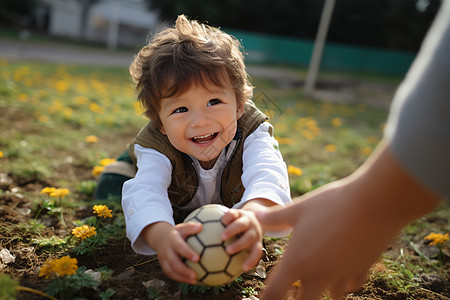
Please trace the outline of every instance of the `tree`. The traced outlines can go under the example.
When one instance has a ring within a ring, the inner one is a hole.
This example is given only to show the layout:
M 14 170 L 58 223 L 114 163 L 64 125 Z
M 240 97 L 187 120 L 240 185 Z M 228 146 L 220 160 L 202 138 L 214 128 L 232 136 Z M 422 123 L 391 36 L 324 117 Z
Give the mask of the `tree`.
M 0 0 L 0 24 L 13 25 L 28 25 L 31 21 L 33 17 L 34 9 L 37 4 L 35 0 Z

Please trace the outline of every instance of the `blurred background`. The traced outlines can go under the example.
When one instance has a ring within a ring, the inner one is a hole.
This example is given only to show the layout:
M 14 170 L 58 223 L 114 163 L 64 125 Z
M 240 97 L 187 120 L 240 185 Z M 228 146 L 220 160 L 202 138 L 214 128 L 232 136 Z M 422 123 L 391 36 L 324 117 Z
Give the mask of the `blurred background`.
M 224 0 L 220 1 L 188 0 L 0 0 L 0 37 L 16 37 L 26 40 L 43 38 L 89 44 L 113 50 L 136 50 L 142 47 L 153 33 L 173 23 L 177 15 L 185 14 L 191 18 L 219 27 L 241 40 L 247 55 L 247 62 L 285 64 L 305 67 L 309 64 L 313 47 L 325 1 L 313 0 Z M 325 70 L 342 71 L 371 72 L 400 75 L 404 75 L 409 67 L 442 1 L 438 0 L 337 0 L 334 5 L 320 68 Z

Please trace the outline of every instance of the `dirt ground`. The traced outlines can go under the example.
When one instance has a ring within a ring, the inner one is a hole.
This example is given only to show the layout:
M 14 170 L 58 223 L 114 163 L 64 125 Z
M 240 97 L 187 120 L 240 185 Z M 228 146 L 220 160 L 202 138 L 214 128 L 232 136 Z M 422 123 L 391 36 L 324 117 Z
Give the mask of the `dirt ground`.
M 265 241 L 265 247 L 267 254 L 261 263 L 259 272 L 252 271 L 242 276 L 242 280 L 239 284 L 233 284 L 217 295 L 210 291 L 204 293 L 196 292 L 182 294 L 177 283 L 169 279 L 162 271 L 155 256 L 145 256 L 134 254 L 127 239 L 108 240 L 107 246 L 97 252 L 97 256 L 100 266 L 106 266 L 113 271 L 112 277 L 102 282 L 96 290 L 86 290 L 83 296 L 87 299 L 100 299 L 99 292 L 112 288 L 115 292 L 111 299 L 148 299 L 145 284 L 151 283 L 156 284 L 164 299 L 242 299 L 246 297 L 241 293 L 243 288 L 251 289 L 256 292 L 260 291 L 264 281 L 264 273 L 269 273 L 280 257 L 277 253 L 286 246 L 286 239 L 274 241 Z M 46 186 L 52 186 L 51 182 L 21 182 L 3 175 L 1 189 L 4 193 L 0 193 L 0 227 L 2 232 L 0 240 L 1 248 L 8 248 L 16 258 L 15 262 L 5 265 L 1 271 L 19 279 L 21 285 L 42 290 L 49 284 L 50 280 L 37 277 L 39 268 L 49 256 L 48 252 L 40 251 L 29 242 L 34 237 L 22 229 L 21 239 L 16 238 L 21 229 L 16 225 L 27 223 L 34 216 L 29 198 L 17 196 L 26 191 L 39 190 Z M 409 299 L 437 299 L 442 300 L 450 298 L 450 278 L 435 274 L 422 277 L 419 288 L 413 293 L 400 292 L 394 288 L 390 287 L 384 279 L 370 280 L 361 291 L 348 295 L 345 299 L 388 299 L 392 300 Z M 68 228 L 64 228 L 55 218 L 48 220 L 44 215 L 43 220 L 49 226 L 40 233 L 41 238 L 67 234 Z M 403 249 L 408 254 L 418 259 L 417 255 L 408 246 L 397 241 L 385 252 L 393 257 L 398 256 L 399 249 Z M 71 224 L 76 219 L 91 216 L 91 206 L 76 209 L 74 215 L 65 215 L 66 224 Z M 70 254 L 78 259 L 78 265 L 93 269 L 97 267 L 91 256 Z M 20 292 L 17 299 L 24 300 L 42 299 L 32 293 Z M 81 180 L 90 178 L 89 170 L 78 169 L 74 171 Z M 292 299 L 298 288 L 293 286 L 287 299 Z M 448 259 L 444 269 L 449 270 L 450 264 Z M 430 222 L 445 222 L 445 220 L 435 219 Z M 15 191 L 16 195 L 8 193 L 6 191 Z M 375 271 L 381 266 L 374 266 Z

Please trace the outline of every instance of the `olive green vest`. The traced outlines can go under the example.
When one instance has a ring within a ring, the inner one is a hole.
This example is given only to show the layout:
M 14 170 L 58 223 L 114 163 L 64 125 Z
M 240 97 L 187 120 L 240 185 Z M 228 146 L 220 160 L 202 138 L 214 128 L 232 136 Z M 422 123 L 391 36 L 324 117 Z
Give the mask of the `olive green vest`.
M 173 147 L 166 135 L 162 135 L 150 122 L 143 127 L 134 140 L 134 144 L 138 144 L 146 148 L 154 149 L 168 157 L 173 167 L 172 174 L 172 180 L 168 190 L 168 195 L 174 209 L 174 213 L 189 202 L 194 196 L 197 190 L 198 184 L 198 178 L 196 170 L 190 157 Z M 242 158 L 244 141 L 260 124 L 269 118 L 254 106 L 253 102 L 249 101 L 245 103 L 244 113 L 238 121 L 237 132 L 234 139 L 237 140 L 235 149 L 224 169 L 221 178 L 221 189 L 220 194 L 221 200 L 225 206 L 231 207 L 236 203 L 240 201 L 244 192 L 244 188 L 241 180 L 243 163 Z M 136 158 L 134 154 L 133 147 L 130 147 L 130 156 L 136 165 Z

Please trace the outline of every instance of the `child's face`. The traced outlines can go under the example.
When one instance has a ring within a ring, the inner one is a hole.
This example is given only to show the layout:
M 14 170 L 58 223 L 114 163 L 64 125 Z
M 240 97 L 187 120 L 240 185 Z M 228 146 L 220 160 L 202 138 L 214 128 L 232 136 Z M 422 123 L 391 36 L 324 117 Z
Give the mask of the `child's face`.
M 234 90 L 228 87 L 221 87 L 210 85 L 206 88 L 201 85 L 194 85 L 183 94 L 175 97 L 165 98 L 161 99 L 161 108 L 159 114 L 162 125 L 160 131 L 167 136 L 172 145 L 181 152 L 188 154 L 198 159 L 203 167 L 208 166 L 208 163 L 214 162 L 226 145 L 230 143 L 236 133 L 237 121 L 242 115 L 244 108 L 244 104 L 237 105 L 236 96 Z

